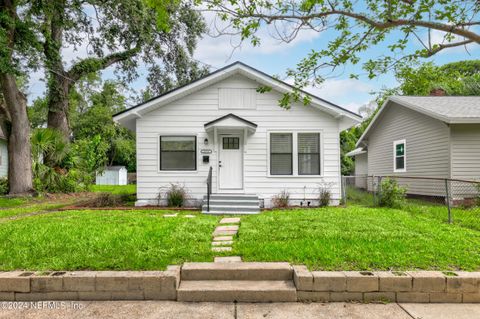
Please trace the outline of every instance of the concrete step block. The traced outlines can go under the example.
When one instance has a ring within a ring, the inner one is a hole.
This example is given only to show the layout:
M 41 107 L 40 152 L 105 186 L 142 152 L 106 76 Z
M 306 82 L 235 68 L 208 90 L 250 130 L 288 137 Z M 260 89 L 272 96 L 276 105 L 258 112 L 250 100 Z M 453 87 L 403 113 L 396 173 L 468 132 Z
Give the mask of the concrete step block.
M 182 281 L 178 293 L 178 301 L 189 302 L 232 302 L 236 301 L 241 302 L 293 302 L 297 301 L 297 293 L 293 281 L 254 281 L 236 280 L 229 281 L 203 280 L 201 281 Z
M 182 280 L 192 280 L 196 281 L 201 280 L 257 280 L 263 281 L 268 280 L 276 281 L 281 280 L 293 280 L 293 273 L 292 268 L 288 263 L 282 262 L 238 262 L 236 263 L 185 263 L 182 268 L 181 273 Z

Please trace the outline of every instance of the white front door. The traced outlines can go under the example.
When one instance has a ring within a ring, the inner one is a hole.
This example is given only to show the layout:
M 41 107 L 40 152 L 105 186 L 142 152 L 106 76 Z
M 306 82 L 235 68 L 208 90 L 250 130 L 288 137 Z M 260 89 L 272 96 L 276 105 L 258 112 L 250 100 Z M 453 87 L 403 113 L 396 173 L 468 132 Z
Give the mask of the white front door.
M 243 190 L 243 145 L 242 136 L 232 134 L 230 135 L 220 135 L 219 156 L 218 168 L 219 176 L 219 190 Z

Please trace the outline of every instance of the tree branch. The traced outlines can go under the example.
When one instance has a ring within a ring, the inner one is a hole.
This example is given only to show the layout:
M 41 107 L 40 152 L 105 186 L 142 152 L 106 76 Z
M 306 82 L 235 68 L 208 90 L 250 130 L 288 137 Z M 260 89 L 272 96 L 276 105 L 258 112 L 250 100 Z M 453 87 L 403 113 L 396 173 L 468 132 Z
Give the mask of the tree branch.
M 73 65 L 67 73 L 68 77 L 75 81 L 88 74 L 102 70 L 116 63 L 127 60 L 132 57 L 139 53 L 141 49 L 141 44 L 137 44 L 134 48 L 119 52 L 113 53 L 102 58 L 87 58 L 80 61 Z
M 397 19 L 384 22 L 375 20 L 365 15 L 342 10 L 330 10 L 325 12 L 313 13 L 301 16 L 297 15 L 271 15 L 259 13 L 247 14 L 243 14 L 236 12 L 232 13 L 239 18 L 258 18 L 270 23 L 276 20 L 285 20 L 289 19 L 307 21 L 314 19 L 324 18 L 330 16 L 338 15 L 348 17 L 365 23 L 379 30 L 388 29 L 401 26 L 415 26 L 427 28 L 454 34 L 461 36 L 480 44 L 480 34 L 474 32 L 463 28 L 463 24 L 455 25 L 450 25 L 437 22 L 417 20 Z M 470 25 L 474 25 L 480 23 L 480 22 L 470 22 Z

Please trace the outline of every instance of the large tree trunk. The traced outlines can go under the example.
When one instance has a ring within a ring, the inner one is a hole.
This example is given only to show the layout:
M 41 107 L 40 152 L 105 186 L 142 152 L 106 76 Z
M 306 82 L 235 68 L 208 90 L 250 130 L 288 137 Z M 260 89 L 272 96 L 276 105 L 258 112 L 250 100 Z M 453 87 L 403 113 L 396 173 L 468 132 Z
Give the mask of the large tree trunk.
M 20 91 L 17 86 L 15 77 L 11 74 L 0 74 L 0 85 L 3 95 L 10 120 L 10 128 L 5 133 L 8 138 L 8 159 L 9 167 L 8 176 L 11 195 L 29 195 L 33 193 L 31 148 L 30 139 L 30 125 L 27 114 L 27 102 L 26 98 Z
M 61 132 L 65 139 L 68 140 L 70 136 L 70 129 L 68 116 L 69 112 L 69 99 L 68 99 L 70 87 L 70 81 L 60 75 L 51 73 L 48 96 L 48 115 L 47 126 Z

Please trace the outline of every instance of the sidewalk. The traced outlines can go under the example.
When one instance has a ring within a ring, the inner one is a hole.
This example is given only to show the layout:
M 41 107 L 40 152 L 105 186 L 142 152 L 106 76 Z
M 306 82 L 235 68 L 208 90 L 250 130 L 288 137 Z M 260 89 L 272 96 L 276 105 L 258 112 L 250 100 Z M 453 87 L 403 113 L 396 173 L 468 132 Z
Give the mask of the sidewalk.
M 36 304 L 37 309 L 5 310 L 9 303 L 2 304 L 0 310 L 0 318 L 26 318 L 45 319 L 68 318 L 124 318 L 161 319 L 165 318 L 180 319 L 184 318 L 189 319 L 205 318 L 236 319 L 294 318 L 298 319 L 309 318 L 317 318 L 388 319 L 452 319 L 467 319 L 480 318 L 480 304 L 385 304 L 323 303 L 280 303 L 262 304 L 240 303 L 236 304 L 230 303 L 191 303 L 152 301 L 107 301 L 105 302 L 75 302 L 74 304 L 57 302 L 56 309 L 46 309 L 54 304 Z M 26 305 L 16 304 L 17 307 Z M 10 308 L 16 305 L 10 304 Z

